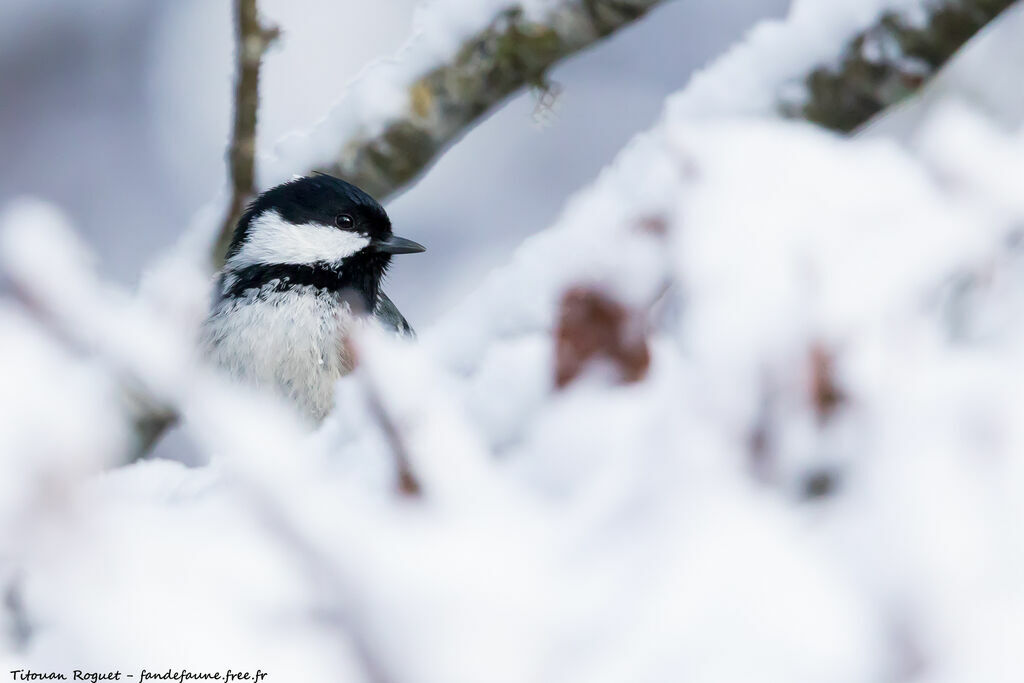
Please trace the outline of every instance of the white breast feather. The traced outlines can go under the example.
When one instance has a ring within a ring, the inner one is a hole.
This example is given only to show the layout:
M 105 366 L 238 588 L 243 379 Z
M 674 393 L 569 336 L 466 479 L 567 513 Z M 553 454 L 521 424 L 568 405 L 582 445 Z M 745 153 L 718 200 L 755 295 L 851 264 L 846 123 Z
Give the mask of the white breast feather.
M 284 291 L 258 294 L 254 289 L 249 296 L 222 301 L 204 325 L 203 336 L 211 360 L 244 382 L 272 390 L 293 401 L 315 420 L 322 419 L 332 407 L 334 385 L 337 379 L 351 371 L 353 364 L 343 342 L 356 320 L 345 303 L 335 294 L 310 287 L 298 287 Z

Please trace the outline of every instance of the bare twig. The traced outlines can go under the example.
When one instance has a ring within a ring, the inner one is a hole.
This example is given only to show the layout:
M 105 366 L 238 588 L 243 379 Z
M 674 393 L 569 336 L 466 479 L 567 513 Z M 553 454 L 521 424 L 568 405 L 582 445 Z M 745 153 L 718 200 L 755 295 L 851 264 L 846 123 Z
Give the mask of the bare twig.
M 844 393 L 837 381 L 835 367 L 835 358 L 828 348 L 821 344 L 816 344 L 810 349 L 809 360 L 809 390 L 812 406 L 819 422 L 823 423 L 833 416 L 845 399 Z
M 383 400 L 375 379 L 370 372 L 363 370 L 360 374 L 368 409 L 387 441 L 395 462 L 396 474 L 396 490 L 400 495 L 408 497 L 418 497 L 422 495 L 422 487 L 413 470 L 406 441 L 402 432 Z M 359 358 L 358 349 L 346 339 L 352 358 Z
M 544 86 L 546 72 L 561 60 L 589 46 L 615 31 L 631 24 L 663 0 L 567 0 L 556 7 L 544 21 L 528 18 L 519 7 L 505 11 L 464 44 L 452 60 L 431 70 L 408 87 L 408 103 L 404 114 L 376 131 L 350 139 L 342 147 L 335 161 L 318 169 L 352 182 L 381 200 L 406 186 L 423 172 L 455 141 L 477 122 L 513 93 L 528 85 Z
M 368 406 L 374 419 L 378 424 L 387 440 L 396 464 L 396 489 L 401 495 L 409 497 L 419 497 L 422 493 L 422 488 L 412 469 L 405 441 L 401 432 L 382 402 L 378 393 L 370 382 L 366 382 L 366 394 Z
M 234 117 L 232 135 L 228 151 L 228 160 L 231 184 L 231 194 L 228 207 L 212 254 L 214 267 L 219 268 L 222 264 L 236 224 L 245 204 L 255 193 L 255 161 L 257 120 L 259 100 L 259 74 L 263 54 L 279 34 L 278 28 L 264 26 L 260 21 L 256 0 L 235 0 L 236 56 L 236 78 L 234 96 Z

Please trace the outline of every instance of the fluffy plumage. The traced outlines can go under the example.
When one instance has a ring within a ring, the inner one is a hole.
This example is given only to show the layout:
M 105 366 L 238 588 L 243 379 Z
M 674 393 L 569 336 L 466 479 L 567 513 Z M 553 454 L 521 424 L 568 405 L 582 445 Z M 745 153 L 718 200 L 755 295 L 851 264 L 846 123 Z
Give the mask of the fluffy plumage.
M 318 421 L 332 408 L 334 382 L 353 368 L 344 341 L 363 313 L 370 313 L 377 321 L 401 334 L 412 334 L 412 328 L 379 286 L 393 254 L 423 251 L 418 244 L 393 236 L 388 215 L 374 199 L 355 186 L 335 178 L 320 174 L 287 182 L 260 195 L 241 217 L 219 277 L 210 315 L 203 328 L 203 341 L 211 359 L 239 379 L 257 387 L 270 389 L 293 401 L 301 411 Z

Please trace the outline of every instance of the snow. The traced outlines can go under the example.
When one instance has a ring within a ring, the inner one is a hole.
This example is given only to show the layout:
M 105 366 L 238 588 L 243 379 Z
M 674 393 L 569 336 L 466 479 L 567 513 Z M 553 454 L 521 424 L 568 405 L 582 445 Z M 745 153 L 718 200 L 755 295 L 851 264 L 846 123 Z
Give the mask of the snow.
M 686 88 L 669 99 L 667 106 L 672 116 L 715 117 L 723 115 L 774 116 L 778 112 L 780 92 L 785 94 L 785 103 L 796 108 L 806 95 L 801 81 L 813 68 L 837 65 L 851 39 L 871 27 L 883 13 L 894 13 L 912 22 L 918 17 L 928 17 L 936 3 L 924 0 L 794 0 L 785 19 L 762 22 L 752 29 L 746 39 L 704 69 L 695 74 Z M 868 41 L 863 49 L 880 56 L 888 47 L 876 41 Z
M 272 150 L 262 154 L 258 165 L 261 187 L 270 187 L 285 181 L 298 169 L 322 168 L 332 163 L 347 141 L 363 136 L 377 135 L 390 122 L 403 116 L 409 105 L 409 87 L 419 78 L 438 66 L 449 62 L 462 46 L 466 39 L 490 24 L 506 10 L 521 5 L 528 16 L 542 19 L 560 4 L 551 0 L 533 0 L 523 3 L 510 0 L 433 0 L 418 4 L 413 19 L 413 37 L 400 48 L 394 58 L 376 61 L 366 67 L 345 88 L 327 114 L 304 130 L 290 132 L 274 144 Z
M 263 669 L 272 680 L 461 682 L 578 681 L 1013 681 L 1023 674 L 1016 650 L 1024 629 L 1024 429 L 1021 425 L 1024 307 L 1020 227 L 1024 222 L 1024 133 L 958 102 L 936 104 L 909 138 L 844 137 L 762 115 L 760 85 L 738 106 L 713 102 L 712 75 L 723 92 L 733 68 L 714 67 L 675 98 L 656 127 L 636 138 L 591 186 L 577 194 L 554 225 L 528 240 L 461 305 L 411 344 L 368 327 L 353 339 L 360 367 L 337 385 L 338 410 L 312 435 L 288 407 L 230 384 L 196 359 L 192 343 L 201 305 L 198 269 L 170 256 L 136 298 L 102 281 L 59 210 L 27 199 L 0 216 L 0 265 L 18 299 L 0 307 L 5 381 L 0 384 L 0 577 L 6 592 L 0 655 L 11 668 Z M 604 359 L 559 390 L 554 383 L 563 294 L 581 286 L 643 319 L 651 363 L 641 381 L 623 384 Z M 131 445 L 117 382 L 126 377 L 181 411 L 184 431 L 210 462 L 195 468 L 157 459 L 116 466 Z M 826 43 L 865 24 L 882 3 L 797 3 L 789 24 L 759 30 L 724 63 L 788 34 L 794 51 L 758 72 L 766 81 L 824 57 L 825 47 L 801 43 L 816 22 Z M 406 458 L 420 492 L 400 491 L 394 464 Z

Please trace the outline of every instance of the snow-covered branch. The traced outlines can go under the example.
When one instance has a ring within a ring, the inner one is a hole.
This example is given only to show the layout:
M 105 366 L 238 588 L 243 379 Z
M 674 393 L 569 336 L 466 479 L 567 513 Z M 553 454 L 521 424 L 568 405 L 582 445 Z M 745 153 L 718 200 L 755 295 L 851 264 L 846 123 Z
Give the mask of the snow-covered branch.
M 255 168 L 257 123 L 259 103 L 259 73 L 264 53 L 279 34 L 278 28 L 264 26 L 260 19 L 256 0 L 235 0 L 234 7 L 236 50 L 236 70 L 234 94 L 234 113 L 232 133 L 228 151 L 228 163 L 231 188 L 229 201 L 212 254 L 214 267 L 220 268 L 235 226 L 246 202 L 255 195 Z
M 424 74 L 411 65 L 383 64 L 367 71 L 326 118 L 310 131 L 282 141 L 279 155 L 265 159 L 264 185 L 276 183 L 294 174 L 318 169 L 346 179 L 383 199 L 403 189 L 427 169 L 445 149 L 520 87 L 544 85 L 547 71 L 561 60 L 628 25 L 659 4 L 658 0 L 566 0 L 527 11 L 519 6 L 502 10 L 485 27 L 458 40 L 459 47 Z M 740 110 L 756 104 L 749 91 L 770 88 L 762 94 L 764 110 L 813 121 L 837 130 L 850 131 L 888 106 L 915 92 L 972 36 L 1012 4 L 1012 0 L 945 0 L 924 3 L 889 0 L 871 0 L 828 15 L 809 2 L 797 2 L 784 23 L 762 25 L 749 42 L 712 66 L 699 79 L 715 82 L 713 99 L 740 102 Z M 427 63 L 437 55 L 422 55 L 414 40 L 399 57 Z M 789 67 L 775 79 L 762 66 L 764 61 Z M 728 87 L 716 73 L 733 71 Z M 833 35 L 833 43 L 822 40 L 822 34 Z M 742 74 L 734 67 L 743 62 Z
M 805 119 L 832 129 L 847 132 L 861 126 L 877 113 L 914 93 L 930 78 L 972 37 L 1016 1 L 1014 0 L 944 0 L 923 7 L 915 16 L 895 11 L 886 12 L 873 26 L 857 34 L 847 45 L 838 65 L 817 67 L 804 80 L 808 95 L 802 104 L 783 103 L 785 115 Z
M 513 93 L 526 86 L 545 86 L 547 72 L 557 63 L 636 21 L 664 0 L 559 0 L 553 3 L 509 3 L 504 1 L 483 3 L 483 8 L 493 7 L 491 18 L 481 27 L 456 40 L 457 48 L 439 56 L 413 40 L 393 63 L 380 64 L 364 73 L 326 119 L 298 140 L 285 141 L 280 158 L 268 159 L 267 185 L 297 173 L 319 170 L 341 177 L 361 187 L 380 200 L 406 187 L 435 161 L 444 150 Z M 384 112 L 368 114 L 366 120 L 352 121 L 352 110 L 375 109 L 381 99 L 391 101 Z M 437 7 L 426 7 L 426 12 L 439 12 Z M 439 62 L 423 71 L 423 64 Z
M 785 117 L 812 121 L 834 130 L 847 132 L 866 122 L 871 116 L 917 91 L 969 39 L 1014 3 L 1010 0 L 864 0 L 820 3 L 815 0 L 795 0 L 786 19 L 762 22 L 742 42 L 694 76 L 686 88 L 668 100 L 669 115 L 694 119 L 727 116 Z

